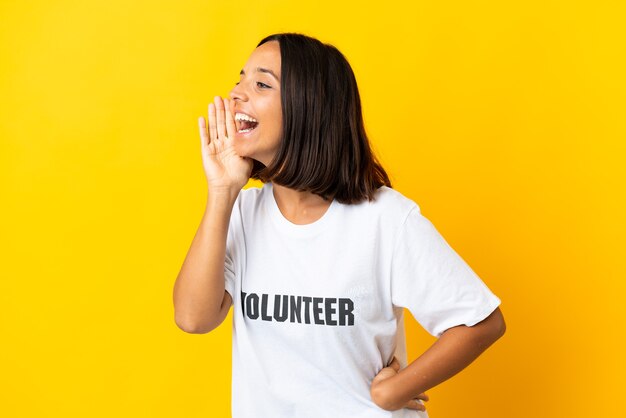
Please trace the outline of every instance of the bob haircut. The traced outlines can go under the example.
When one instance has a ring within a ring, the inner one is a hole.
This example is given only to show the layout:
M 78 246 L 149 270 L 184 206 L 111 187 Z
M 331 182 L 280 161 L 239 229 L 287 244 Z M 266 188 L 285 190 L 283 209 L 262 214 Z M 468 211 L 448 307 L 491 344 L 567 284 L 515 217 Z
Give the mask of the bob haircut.
M 389 177 L 372 152 L 362 119 L 360 96 L 353 70 L 344 56 L 336 47 L 305 35 L 296 33 L 280 33 L 266 36 L 256 47 L 270 41 L 278 41 L 281 55 L 281 103 L 283 118 L 283 135 L 275 157 L 266 168 L 260 161 L 254 161 L 251 177 L 266 182 L 271 182 L 300 191 L 311 192 L 327 200 L 334 198 L 341 203 L 352 204 L 367 199 L 372 202 L 377 189 L 383 185 L 391 187 Z

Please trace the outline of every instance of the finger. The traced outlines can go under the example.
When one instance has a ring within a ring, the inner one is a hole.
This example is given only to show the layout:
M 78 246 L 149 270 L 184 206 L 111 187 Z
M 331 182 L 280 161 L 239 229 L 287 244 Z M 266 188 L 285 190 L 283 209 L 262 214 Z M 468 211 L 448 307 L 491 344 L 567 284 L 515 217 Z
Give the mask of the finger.
M 393 360 L 389 366 L 390 367 L 392 367 L 396 372 L 399 371 L 400 367 L 400 364 L 397 358 L 394 356 Z
M 378 374 L 374 377 L 373 382 L 375 382 L 389 378 L 395 376 L 397 373 L 391 368 L 388 367 L 381 369 Z
M 200 116 L 198 120 L 199 128 L 201 143 L 202 146 L 208 145 L 210 143 L 207 129 L 205 119 L 203 116 Z
M 209 111 L 208 109 L 209 117 L 209 130 L 210 142 L 212 142 L 217 138 L 216 119 L 215 105 L 213 103 L 209 103 Z
M 426 393 L 422 393 L 417 396 L 417 399 L 420 399 L 425 401 L 429 401 L 429 397 Z
M 217 116 L 217 130 L 218 138 L 222 140 L 226 137 L 225 124 L 225 111 L 223 102 L 221 96 L 216 96 L 214 99 L 216 108 Z
M 234 120 L 234 116 L 232 112 L 231 106 L 232 104 L 228 99 L 224 99 L 226 111 L 226 119 L 227 137 L 230 138 L 234 138 L 234 137 L 236 130 L 236 125 Z
M 413 400 L 408 401 L 404 407 L 409 409 L 416 410 L 425 411 L 426 409 L 425 405 L 424 405 L 419 401 L 415 399 L 411 399 Z

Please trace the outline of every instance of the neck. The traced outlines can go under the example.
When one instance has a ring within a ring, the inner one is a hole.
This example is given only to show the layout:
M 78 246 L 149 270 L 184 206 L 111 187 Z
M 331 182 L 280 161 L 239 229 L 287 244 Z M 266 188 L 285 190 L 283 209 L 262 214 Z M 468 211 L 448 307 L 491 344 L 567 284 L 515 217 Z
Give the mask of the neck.
M 324 214 L 331 204 L 333 200 L 324 200 L 321 196 L 308 192 L 302 192 L 272 183 L 274 191 L 274 197 L 280 210 L 287 219 L 296 224 L 305 224 L 314 222 Z
M 273 183 L 272 183 L 275 198 L 287 207 L 303 208 L 321 206 L 329 205 L 333 200 L 325 200 L 320 196 L 310 192 L 296 190 Z

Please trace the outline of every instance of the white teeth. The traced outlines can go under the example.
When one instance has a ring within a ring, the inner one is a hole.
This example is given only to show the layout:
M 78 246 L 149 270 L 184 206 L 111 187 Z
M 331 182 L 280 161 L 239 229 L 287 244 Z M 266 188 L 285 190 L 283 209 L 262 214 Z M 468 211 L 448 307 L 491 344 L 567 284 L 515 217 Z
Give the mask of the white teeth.
M 249 132 L 253 130 L 253 128 L 247 128 L 249 129 L 239 130 L 238 133 L 245 133 Z
M 258 124 L 257 120 L 245 114 L 241 113 L 236 113 L 235 116 L 235 120 L 241 121 L 242 120 L 253 122 L 257 122 Z

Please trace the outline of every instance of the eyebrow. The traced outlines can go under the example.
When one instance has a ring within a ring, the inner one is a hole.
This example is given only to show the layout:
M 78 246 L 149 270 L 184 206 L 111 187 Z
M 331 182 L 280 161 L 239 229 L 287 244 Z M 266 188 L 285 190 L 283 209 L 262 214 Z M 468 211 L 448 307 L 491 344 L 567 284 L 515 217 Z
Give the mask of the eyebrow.
M 258 72 L 268 73 L 272 75 L 277 81 L 280 81 L 277 75 L 270 69 L 259 67 L 257 67 L 256 70 Z M 245 73 L 243 69 L 240 71 L 240 75 L 245 75 Z

